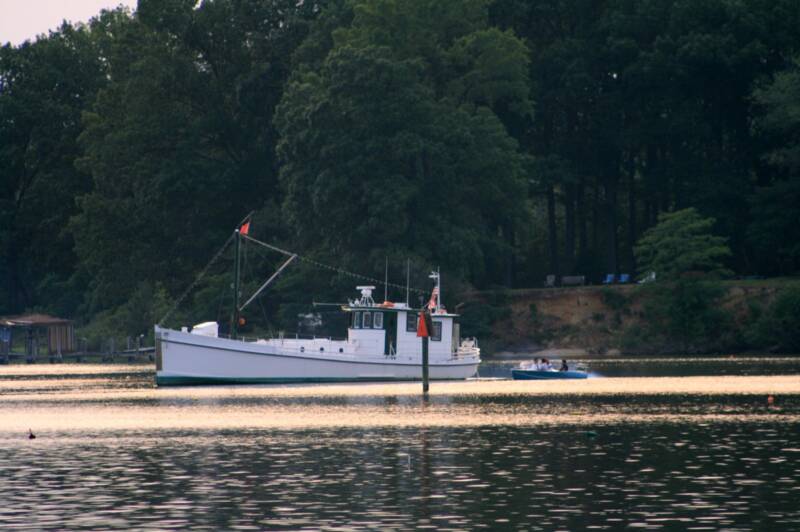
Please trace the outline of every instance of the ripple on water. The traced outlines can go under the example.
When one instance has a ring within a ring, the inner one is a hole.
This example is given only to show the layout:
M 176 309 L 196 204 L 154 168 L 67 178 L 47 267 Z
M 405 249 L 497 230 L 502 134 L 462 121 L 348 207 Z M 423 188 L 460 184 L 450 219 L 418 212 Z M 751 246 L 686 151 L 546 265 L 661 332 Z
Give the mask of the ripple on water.
M 800 383 L 782 377 L 659 379 L 617 379 L 576 389 L 561 383 L 538 386 L 492 382 L 437 384 L 427 403 L 417 398 L 418 385 L 211 388 L 156 390 L 145 384 L 120 385 L 125 373 L 103 376 L 75 371 L 68 378 L 38 379 L 30 372 L 4 382 L 0 371 L 0 494 L 0 529 L 197 529 L 220 530 L 285 529 L 335 530 L 616 529 L 800 529 L 800 434 L 800 396 L 786 392 Z M 775 407 L 767 406 L 763 393 L 783 389 Z M 40 438 L 27 440 L 27 426 L 33 426 Z

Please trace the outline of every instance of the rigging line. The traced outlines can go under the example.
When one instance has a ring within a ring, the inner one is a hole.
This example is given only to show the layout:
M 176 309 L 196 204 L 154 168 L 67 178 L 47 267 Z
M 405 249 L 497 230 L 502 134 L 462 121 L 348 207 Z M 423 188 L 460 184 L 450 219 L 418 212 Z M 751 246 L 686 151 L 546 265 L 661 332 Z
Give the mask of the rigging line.
M 167 319 L 178 307 L 192 290 L 205 275 L 211 266 L 222 254 L 234 238 L 235 233 L 230 235 L 223 245 L 210 261 L 206 265 L 191 284 L 187 287 L 178 299 L 162 318 L 159 322 L 159 324 L 165 323 Z
M 260 293 L 275 279 L 279 276 L 282 271 L 297 257 L 297 255 L 293 255 L 280 266 L 267 281 L 262 284 L 259 288 L 244 304 L 240 306 L 238 310 L 241 311 L 250 304 L 253 300 L 257 298 Z
M 263 304 L 262 299 L 264 298 L 257 298 L 256 301 L 261 310 L 265 326 L 270 326 L 270 321 L 267 315 L 266 310 Z M 260 248 L 253 248 L 253 253 L 259 258 L 264 258 L 264 255 L 260 253 Z M 248 265 L 249 273 L 252 277 L 254 270 L 252 264 Z
M 309 263 L 318 267 L 326 269 L 358 279 L 366 280 L 374 283 L 380 285 L 390 286 L 395 288 L 407 290 L 421 294 L 428 295 L 429 291 L 388 282 L 360 274 L 348 271 L 338 267 L 331 266 L 303 256 L 285 250 L 271 245 L 246 235 L 240 235 L 244 238 L 264 246 L 278 252 L 291 257 L 296 255 L 297 259 Z
M 239 235 L 247 240 L 249 240 L 256 243 L 273 250 L 288 256 L 292 256 L 296 254 L 271 245 L 254 238 L 248 235 Z

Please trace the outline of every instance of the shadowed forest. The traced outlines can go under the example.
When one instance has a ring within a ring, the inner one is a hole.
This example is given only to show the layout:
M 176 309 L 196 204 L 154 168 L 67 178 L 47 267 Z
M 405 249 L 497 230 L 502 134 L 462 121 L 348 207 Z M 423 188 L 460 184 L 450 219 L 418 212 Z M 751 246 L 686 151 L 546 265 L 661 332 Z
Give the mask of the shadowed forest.
M 792 276 L 800 269 L 800 4 L 795 0 L 340 0 L 301 2 L 277 0 L 140 0 L 137 10 L 102 11 L 89 24 L 65 25 L 33 41 L 0 49 L 0 315 L 36 310 L 76 319 L 86 335 L 147 334 L 198 275 L 248 213 L 253 211 L 251 236 L 342 270 L 319 269 L 307 260 L 290 267 L 247 315 L 252 330 L 296 329 L 297 314 L 309 311 L 311 301 L 343 301 L 358 283 L 346 270 L 382 280 L 388 263 L 389 280 L 404 286 L 409 263 L 412 286 L 428 290 L 430 268 L 441 267 L 445 304 L 454 305 L 469 291 L 541 287 L 547 276 L 582 276 L 596 284 L 609 274 L 658 275 L 650 316 L 687 351 L 711 345 L 753 345 L 800 321 L 800 292 L 784 302 L 785 310 L 752 309 L 752 333 L 719 344 L 732 322 L 713 307 L 722 292 L 710 279 Z M 225 251 L 172 316 L 176 323 L 229 317 L 232 255 Z M 245 292 L 252 293 L 284 258 L 257 246 L 247 246 L 243 260 Z M 464 326 L 484 329 L 494 319 L 483 310 Z M 402 301 L 406 294 L 398 287 L 388 297 Z M 796 336 L 782 347 L 796 350 Z

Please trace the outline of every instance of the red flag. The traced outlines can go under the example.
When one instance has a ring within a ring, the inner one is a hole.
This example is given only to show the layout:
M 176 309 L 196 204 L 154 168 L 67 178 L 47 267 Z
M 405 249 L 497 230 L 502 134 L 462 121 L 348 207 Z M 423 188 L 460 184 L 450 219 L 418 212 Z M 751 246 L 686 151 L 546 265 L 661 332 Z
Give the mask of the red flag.
M 249 220 L 243 224 L 240 228 L 240 234 L 244 235 L 248 235 L 250 226 L 250 220 Z
M 419 313 L 419 317 L 417 331 L 416 337 L 429 337 L 429 334 L 427 322 L 425 314 L 421 312 Z

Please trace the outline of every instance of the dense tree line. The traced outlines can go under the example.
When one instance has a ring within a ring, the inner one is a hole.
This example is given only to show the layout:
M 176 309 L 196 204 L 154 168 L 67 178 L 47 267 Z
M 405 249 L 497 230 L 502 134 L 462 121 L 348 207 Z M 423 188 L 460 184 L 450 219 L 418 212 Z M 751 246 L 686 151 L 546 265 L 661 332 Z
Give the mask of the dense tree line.
M 253 209 L 256 236 L 323 261 L 380 278 L 388 256 L 394 279 L 404 278 L 404 261 L 411 259 L 416 277 L 431 265 L 440 265 L 452 287 L 540 286 L 546 274 L 580 274 L 596 280 L 606 273 L 637 273 L 635 244 L 662 214 L 689 208 L 715 220 L 713 231 L 731 246 L 724 266 L 736 275 L 797 274 L 800 261 L 800 5 L 794 0 L 615 0 L 337 0 L 305 2 L 282 0 L 140 0 L 137 11 L 103 11 L 87 25 L 66 25 L 29 43 L 0 47 L 0 315 L 36 308 L 142 333 L 195 276 L 245 214 Z M 284 279 L 284 291 L 260 309 L 265 322 L 273 321 L 278 302 L 317 296 L 344 297 L 352 282 L 340 275 L 324 277 L 303 263 Z M 230 280 L 219 268 L 187 305 L 214 312 Z

